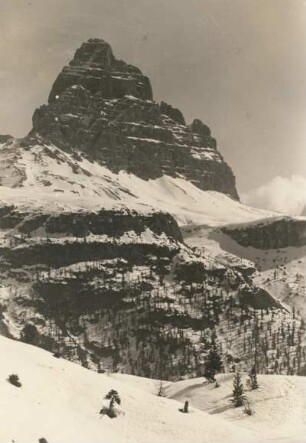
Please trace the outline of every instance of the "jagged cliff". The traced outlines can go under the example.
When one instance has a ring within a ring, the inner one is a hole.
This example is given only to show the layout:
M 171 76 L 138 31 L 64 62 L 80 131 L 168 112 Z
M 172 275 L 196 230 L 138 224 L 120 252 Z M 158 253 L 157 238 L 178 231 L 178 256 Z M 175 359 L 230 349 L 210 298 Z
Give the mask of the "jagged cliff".
M 70 151 L 81 151 L 89 158 L 98 162 L 116 173 L 123 170 L 145 179 L 155 179 L 165 174 L 176 177 L 183 177 L 202 189 L 219 191 L 238 199 L 234 175 L 216 148 L 216 141 L 211 135 L 210 129 L 199 120 L 195 120 L 191 125 L 186 126 L 185 119 L 180 111 L 163 102 L 159 104 L 153 101 L 152 92 L 149 79 L 143 75 L 139 69 L 115 59 L 109 44 L 100 39 L 91 39 L 79 48 L 69 66 L 64 68 L 54 83 L 49 98 L 49 104 L 39 108 L 34 112 L 32 134 L 38 133 L 63 149 Z

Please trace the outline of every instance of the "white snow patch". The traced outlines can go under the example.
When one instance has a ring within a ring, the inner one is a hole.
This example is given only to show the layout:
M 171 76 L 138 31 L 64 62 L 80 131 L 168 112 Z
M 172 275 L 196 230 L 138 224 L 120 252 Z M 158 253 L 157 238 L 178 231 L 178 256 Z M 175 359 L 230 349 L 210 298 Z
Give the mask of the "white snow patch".
M 228 423 L 221 418 L 211 416 L 194 408 L 190 414 L 183 414 L 178 410 L 182 405 L 175 401 L 148 393 L 141 389 L 142 383 L 137 387 L 127 378 L 119 379 L 93 372 L 67 361 L 54 358 L 50 353 L 23 343 L 10 340 L 0 336 L 0 353 L 1 357 L 0 374 L 0 442 L 33 443 L 44 437 L 49 443 L 158 443 L 215 443 L 220 442 L 237 443 L 258 441 L 254 433 L 232 423 Z M 111 388 L 117 390 L 121 398 L 121 414 L 112 420 L 105 415 L 102 419 L 98 412 L 104 403 L 103 398 Z M 22 385 L 19 389 L 6 381 L 10 374 L 17 374 Z
M 203 384 L 203 379 L 193 379 L 174 383 L 169 387 L 167 392 L 170 398 L 182 401 L 188 400 L 192 406 L 209 413 L 214 417 L 222 417 L 234 425 L 238 424 L 249 430 L 257 433 L 259 438 L 282 442 L 301 443 L 305 441 L 306 429 L 306 378 L 297 376 L 263 375 L 258 375 L 259 389 L 252 391 L 247 388 L 244 390 L 253 413 L 250 417 L 244 412 L 244 408 L 233 408 L 230 401 L 232 395 L 234 374 L 218 375 L 219 388 L 215 388 L 213 384 Z M 242 379 L 246 388 L 246 386 L 247 375 L 243 375 Z
M 124 171 L 115 174 L 105 167 L 85 159 L 77 160 L 72 156 L 51 145 L 43 146 L 38 145 L 28 150 L 11 147 L 7 150 L 0 152 L 0 165 L 4 162 L 3 170 L 0 166 L 0 176 L 7 176 L 7 179 L 0 188 L 1 201 L 26 207 L 42 208 L 46 207 L 50 210 L 59 210 L 68 211 L 72 209 L 84 209 L 95 210 L 102 208 L 124 207 L 145 212 L 155 210 L 172 213 L 180 225 L 201 225 L 218 226 L 230 223 L 236 223 L 247 222 L 274 217 L 276 213 L 251 208 L 240 203 L 221 193 L 202 190 L 183 178 L 175 178 L 166 175 L 154 180 L 143 180 Z M 11 181 L 11 171 L 8 175 L 7 170 L 14 171 L 15 179 Z

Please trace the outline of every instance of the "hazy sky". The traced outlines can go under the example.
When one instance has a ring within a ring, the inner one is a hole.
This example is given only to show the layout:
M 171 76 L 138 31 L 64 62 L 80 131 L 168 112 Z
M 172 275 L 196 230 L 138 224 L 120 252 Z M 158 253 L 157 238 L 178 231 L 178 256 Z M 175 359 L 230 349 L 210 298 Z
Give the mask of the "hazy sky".
M 219 149 L 236 174 L 240 194 L 254 195 L 254 189 L 263 186 L 275 188 L 275 177 L 285 177 L 290 186 L 292 180 L 296 190 L 297 176 L 306 177 L 306 1 L 302 0 L 0 0 L 0 91 L 0 132 L 22 137 L 30 128 L 34 108 L 46 101 L 52 84 L 62 67 L 71 59 L 76 48 L 89 37 L 102 37 L 111 44 L 116 56 L 138 66 L 150 77 L 155 100 L 164 100 L 181 109 L 188 122 L 197 117 L 209 125 L 218 142 Z M 306 195 L 306 191 L 297 186 L 300 191 Z

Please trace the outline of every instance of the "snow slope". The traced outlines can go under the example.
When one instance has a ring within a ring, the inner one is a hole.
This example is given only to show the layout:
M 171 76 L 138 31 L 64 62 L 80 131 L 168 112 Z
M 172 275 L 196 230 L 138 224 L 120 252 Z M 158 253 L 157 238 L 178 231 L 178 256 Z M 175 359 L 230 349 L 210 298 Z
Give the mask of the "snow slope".
M 170 398 L 182 401 L 188 400 L 192 406 L 209 413 L 214 417 L 222 417 L 234 425 L 238 425 L 255 432 L 264 439 L 294 443 L 300 443 L 305 442 L 306 428 L 306 381 L 305 377 L 272 375 L 258 375 L 259 389 L 251 392 L 247 387 L 245 393 L 253 413 L 250 417 L 240 408 L 233 408 L 230 401 L 233 385 L 234 374 L 224 374 L 217 376 L 220 385 L 217 389 L 211 384 L 203 384 L 203 379 L 194 379 L 173 383 L 168 389 L 167 393 Z M 248 377 L 244 374 L 242 378 L 245 386 Z
M 138 443 L 177 443 L 196 442 L 200 443 L 229 442 L 253 442 L 258 441 L 254 433 L 220 418 L 211 416 L 195 409 L 189 414 L 183 414 L 178 411 L 182 404 L 169 399 L 158 397 L 138 388 L 127 379 L 118 380 L 106 375 L 93 372 L 67 361 L 57 359 L 47 352 L 20 342 L 13 341 L 0 336 L 0 354 L 1 358 L 0 373 L 0 443 L 31 443 L 36 442 L 43 437 L 50 443 L 121 443 L 125 442 Z M 99 416 L 99 411 L 103 403 L 103 397 L 111 389 L 116 389 L 121 397 L 122 405 L 121 415 L 114 419 Z M 23 387 L 18 388 L 10 384 L 7 379 L 10 374 L 18 374 Z
M 28 148 L 20 147 L 18 141 L 13 140 L 0 149 L 0 193 L 1 201 L 31 207 L 46 207 L 50 210 L 90 209 L 94 210 L 103 207 L 123 206 L 145 211 L 149 208 L 169 212 L 175 217 L 180 225 L 201 225 L 218 226 L 229 223 L 247 222 L 269 217 L 274 217 L 275 213 L 252 208 L 246 206 L 221 193 L 210 191 L 203 191 L 184 179 L 164 176 L 154 180 L 143 180 L 133 175 L 122 171 L 116 174 L 95 162 L 91 162 L 80 156 L 74 156 L 62 151 L 54 146 L 42 144 Z

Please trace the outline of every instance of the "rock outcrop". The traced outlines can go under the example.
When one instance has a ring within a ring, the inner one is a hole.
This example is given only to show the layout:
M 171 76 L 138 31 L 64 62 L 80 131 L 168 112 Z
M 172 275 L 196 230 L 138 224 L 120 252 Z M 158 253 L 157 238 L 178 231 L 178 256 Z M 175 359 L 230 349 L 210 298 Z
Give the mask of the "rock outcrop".
M 242 246 L 265 250 L 292 247 L 300 247 L 306 245 L 306 220 L 287 217 L 281 217 L 272 221 L 264 221 L 260 223 L 256 223 L 245 225 L 223 227 L 222 231 L 233 239 Z
M 4 135 L 0 134 L 0 144 L 4 144 L 9 140 L 13 138 L 11 135 L 6 134 Z
M 103 98 L 108 99 L 122 98 L 126 95 L 131 95 L 146 100 L 152 100 L 152 91 L 149 79 L 141 73 L 139 69 L 120 60 L 118 60 L 114 57 L 111 46 L 103 40 L 97 39 L 90 39 L 81 46 L 76 52 L 74 58 L 70 63 L 68 67 L 65 67 L 54 83 L 49 98 L 49 103 L 54 102 L 58 96 L 62 94 L 69 86 L 76 85 L 81 85 L 93 95 L 99 93 Z
M 216 140 L 211 136 L 210 129 L 199 120 L 195 120 L 190 126 L 186 126 L 185 120 L 181 111 L 163 102 L 159 104 L 154 102 L 149 79 L 143 75 L 139 69 L 115 58 L 109 44 L 100 39 L 91 39 L 79 48 L 69 66 L 64 68 L 54 83 L 49 98 L 49 103 L 36 110 L 33 116 L 33 129 L 30 134 L 40 134 L 62 149 L 68 151 L 83 151 L 89 158 L 97 161 L 116 173 L 123 169 L 144 179 L 154 179 L 166 174 L 171 176 L 185 178 L 201 189 L 218 191 L 238 199 L 234 175 L 216 148 Z

